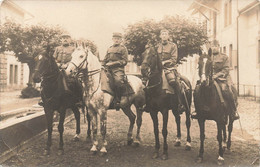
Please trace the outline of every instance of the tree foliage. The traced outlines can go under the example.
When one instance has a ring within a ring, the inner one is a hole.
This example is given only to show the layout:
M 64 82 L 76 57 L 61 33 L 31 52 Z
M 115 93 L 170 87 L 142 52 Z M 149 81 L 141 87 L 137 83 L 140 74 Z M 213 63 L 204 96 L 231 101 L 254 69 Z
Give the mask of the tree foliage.
M 160 41 L 160 29 L 168 29 L 170 37 L 170 41 L 176 43 L 178 48 L 178 54 L 179 60 L 185 57 L 199 52 L 201 46 L 207 41 L 207 37 L 205 29 L 203 24 L 194 22 L 194 21 L 181 17 L 169 16 L 165 16 L 162 20 L 157 22 L 154 20 L 143 20 L 133 24 L 129 25 L 125 30 L 125 44 L 128 49 L 129 53 L 135 56 L 135 58 L 141 55 L 145 51 L 145 46 L 148 42 L 154 46 L 158 45 Z

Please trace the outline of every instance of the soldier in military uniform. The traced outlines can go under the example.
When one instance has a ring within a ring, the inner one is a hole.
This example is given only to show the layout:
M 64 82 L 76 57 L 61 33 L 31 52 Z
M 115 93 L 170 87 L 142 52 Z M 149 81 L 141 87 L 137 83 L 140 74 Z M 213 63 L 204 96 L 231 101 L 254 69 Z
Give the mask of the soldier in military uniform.
M 179 104 L 178 109 L 179 113 L 182 113 L 185 109 L 185 108 L 182 103 L 181 98 L 181 89 L 179 77 L 179 73 L 177 71 L 177 66 L 178 50 L 177 45 L 169 41 L 169 31 L 165 29 L 162 29 L 160 33 L 161 42 L 158 47 L 157 50 L 159 56 L 162 61 L 162 63 L 166 78 L 170 86 L 172 86 L 176 92 L 178 99 Z
M 118 109 L 120 105 L 120 100 L 121 96 L 126 90 L 125 91 L 126 88 L 124 84 L 125 83 L 124 78 L 125 80 L 125 74 L 124 67 L 126 66 L 128 57 L 128 53 L 127 49 L 122 43 L 122 34 L 120 33 L 113 33 L 113 35 L 112 39 L 114 44 L 110 47 L 108 49 L 102 64 L 108 71 L 111 75 L 113 79 L 114 88 L 116 101 L 115 106 Z
M 232 108 L 232 116 L 234 120 L 239 119 L 239 115 L 238 115 L 236 107 L 237 107 L 237 102 L 234 93 L 235 87 L 234 89 L 233 83 L 229 74 L 229 59 L 227 55 L 222 53 L 220 53 L 220 49 L 219 42 L 216 40 L 214 40 L 211 45 L 213 45 L 211 47 L 213 56 L 212 58 L 213 70 L 213 74 L 212 78 L 217 81 L 218 84 L 221 89 L 224 99 L 226 99 L 227 102 L 229 102 Z M 191 117 L 194 118 L 198 118 L 197 114 L 196 112 L 192 112 Z

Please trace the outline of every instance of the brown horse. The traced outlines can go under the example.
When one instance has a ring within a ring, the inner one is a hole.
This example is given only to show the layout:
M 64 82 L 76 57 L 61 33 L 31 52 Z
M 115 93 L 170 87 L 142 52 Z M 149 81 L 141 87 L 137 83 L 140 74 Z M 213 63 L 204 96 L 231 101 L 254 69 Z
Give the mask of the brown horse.
M 201 163 L 203 159 L 204 148 L 205 132 L 205 120 L 214 120 L 217 124 L 217 138 L 219 145 L 219 151 L 218 164 L 223 166 L 224 160 L 223 156 L 225 149 L 226 145 L 229 150 L 231 146 L 231 134 L 233 127 L 233 120 L 231 116 L 231 112 L 232 108 L 225 102 L 225 106 L 221 102 L 220 97 L 217 91 L 217 82 L 212 77 L 213 69 L 212 64 L 211 57 L 207 55 L 204 55 L 200 57 L 199 63 L 200 79 L 197 84 L 194 93 L 194 103 L 195 107 L 198 117 L 198 121 L 200 129 L 200 147 L 199 154 L 196 160 L 197 163 Z M 228 121 L 228 140 L 227 145 L 226 142 L 226 125 Z
M 62 81 L 64 76 L 58 67 L 53 57 L 48 54 L 50 49 L 48 45 L 45 52 L 37 57 L 37 61 L 35 70 L 33 74 L 33 79 L 35 83 L 41 82 L 41 86 L 42 88 L 41 93 L 41 97 L 43 101 L 44 105 L 44 110 L 47 122 L 48 136 L 47 143 L 44 154 L 49 156 L 50 152 L 50 148 L 52 144 L 53 117 L 54 111 L 56 110 L 60 113 L 60 118 L 58 126 L 58 130 L 60 135 L 59 150 L 59 154 L 64 154 L 63 144 L 64 146 L 63 140 L 64 122 L 66 111 L 66 109 L 71 108 L 75 116 L 76 122 L 76 134 L 73 140 L 77 140 L 80 133 L 80 113 L 78 109 L 75 104 L 79 100 L 74 92 L 76 88 L 75 84 L 78 84 L 78 80 L 74 78 L 72 84 L 69 85 L 72 91 L 72 94 L 66 94 L 63 85 Z M 87 129 L 90 131 L 90 128 Z
M 76 48 L 72 55 L 72 59 L 67 68 L 65 72 L 69 75 L 74 73 L 78 73 L 81 71 L 86 71 L 83 74 L 83 88 L 86 96 L 85 101 L 86 104 L 89 109 L 89 112 L 91 117 L 93 136 L 93 145 L 91 149 L 92 153 L 96 153 L 98 144 L 97 135 L 97 130 L 98 114 L 100 117 L 100 124 L 102 139 L 101 147 L 100 151 L 101 155 L 107 154 L 106 144 L 107 146 L 106 136 L 107 112 L 114 97 L 112 95 L 101 90 L 101 64 L 97 57 L 94 55 L 83 44 Z M 123 111 L 128 117 L 130 121 L 130 124 L 127 136 L 127 140 L 129 145 L 133 143 L 132 134 L 136 116 L 131 109 L 132 103 L 135 106 L 137 115 L 137 121 L 136 119 L 137 127 L 137 131 L 135 143 L 138 144 L 140 143 L 140 129 L 142 122 L 142 108 L 145 102 L 144 98 L 144 94 L 142 82 L 138 77 L 129 75 L 128 74 L 127 78 L 135 93 L 129 96 L 122 96 L 120 106 Z
M 177 138 L 175 146 L 180 146 L 180 139 L 181 135 L 180 124 L 180 116 L 177 110 L 178 106 L 178 100 L 176 94 L 172 94 L 166 93 L 166 91 L 162 89 L 162 63 L 154 47 L 148 47 L 142 55 L 141 62 L 141 71 L 144 78 L 148 79 L 146 88 L 146 104 L 149 111 L 151 117 L 153 121 L 155 138 L 155 151 L 153 155 L 153 159 L 159 157 L 159 150 L 160 146 L 158 132 L 159 132 L 158 127 L 158 112 L 161 111 L 163 118 L 163 127 L 162 132 L 164 139 L 164 143 L 162 159 L 164 160 L 168 159 L 167 131 L 168 115 L 168 110 L 172 110 L 172 112 L 175 117 L 176 122 L 177 126 Z M 181 99 L 185 105 L 186 110 L 185 111 L 186 117 L 187 137 L 186 150 L 191 150 L 190 124 L 190 107 L 191 103 L 192 91 L 191 85 L 188 79 L 183 76 L 180 77 L 183 90 Z

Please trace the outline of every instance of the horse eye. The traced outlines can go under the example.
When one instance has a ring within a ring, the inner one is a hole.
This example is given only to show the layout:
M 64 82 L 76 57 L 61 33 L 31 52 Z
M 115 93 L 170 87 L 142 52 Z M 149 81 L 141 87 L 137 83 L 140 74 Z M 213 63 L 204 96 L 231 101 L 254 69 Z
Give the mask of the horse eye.
M 85 56 L 81 55 L 80 58 L 83 58 Z

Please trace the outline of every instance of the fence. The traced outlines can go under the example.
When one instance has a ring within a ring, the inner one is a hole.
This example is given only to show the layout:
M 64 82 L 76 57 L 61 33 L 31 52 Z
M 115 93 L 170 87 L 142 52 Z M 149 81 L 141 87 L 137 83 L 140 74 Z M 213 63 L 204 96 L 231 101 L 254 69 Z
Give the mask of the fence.
M 239 96 L 240 96 L 244 98 L 251 99 L 257 101 L 259 101 L 260 99 L 260 85 L 253 85 L 243 84 L 239 84 Z M 238 89 L 237 85 L 236 86 Z

